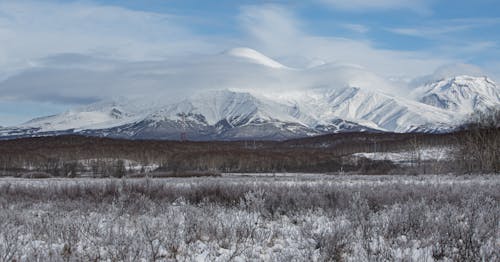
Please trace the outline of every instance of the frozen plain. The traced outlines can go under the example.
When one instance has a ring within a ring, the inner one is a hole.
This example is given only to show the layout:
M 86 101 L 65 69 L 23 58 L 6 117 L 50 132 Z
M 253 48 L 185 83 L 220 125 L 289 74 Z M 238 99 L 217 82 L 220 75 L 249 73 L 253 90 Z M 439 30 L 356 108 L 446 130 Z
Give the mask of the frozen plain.
M 500 175 L 465 176 L 445 175 L 403 176 L 381 176 L 309 174 L 224 174 L 220 177 L 146 179 L 32 179 L 0 178 L 0 260 L 5 261 L 139 261 L 430 261 L 495 261 L 500 259 Z

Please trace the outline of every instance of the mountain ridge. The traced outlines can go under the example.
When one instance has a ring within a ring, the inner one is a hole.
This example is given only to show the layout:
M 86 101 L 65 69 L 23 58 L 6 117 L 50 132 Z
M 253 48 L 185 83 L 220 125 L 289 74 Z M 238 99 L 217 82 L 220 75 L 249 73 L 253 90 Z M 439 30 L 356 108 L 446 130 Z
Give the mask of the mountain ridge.
M 153 101 L 149 98 L 138 99 L 118 98 L 71 109 L 58 115 L 36 118 L 17 126 L 0 128 L 0 137 L 6 138 L 11 137 L 66 134 L 82 134 L 96 136 L 142 139 L 180 139 L 182 133 L 192 140 L 214 140 L 262 139 L 279 140 L 320 135 L 339 132 L 444 132 L 452 130 L 471 113 L 500 105 L 500 90 L 492 80 L 486 77 L 459 75 L 427 83 L 414 89 L 409 98 L 391 92 L 390 84 L 379 77 L 358 67 L 329 64 L 320 64 L 316 67 L 293 70 L 254 50 L 246 48 L 237 48 L 223 52 L 223 58 L 232 57 L 248 71 L 234 71 L 247 77 L 256 72 L 268 74 L 263 78 L 274 76 L 285 76 L 290 78 L 277 78 L 280 90 L 240 89 L 234 80 L 238 75 L 224 74 L 219 77 L 231 76 L 232 80 L 225 86 L 197 92 L 180 100 L 171 102 Z M 287 89 L 287 79 L 293 80 L 294 88 Z M 327 75 L 332 72 L 340 79 Z

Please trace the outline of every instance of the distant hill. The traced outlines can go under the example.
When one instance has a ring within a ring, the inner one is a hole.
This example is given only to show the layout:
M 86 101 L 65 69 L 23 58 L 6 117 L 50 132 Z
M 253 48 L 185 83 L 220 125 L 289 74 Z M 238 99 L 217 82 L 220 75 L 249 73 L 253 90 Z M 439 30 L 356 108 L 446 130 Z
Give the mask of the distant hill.
M 119 98 L 100 102 L 67 111 L 57 115 L 36 118 L 18 126 L 0 128 L 0 138 L 7 138 L 75 134 L 104 137 L 135 139 L 194 140 L 198 141 L 255 139 L 264 140 L 283 140 L 334 133 L 357 132 L 394 132 L 403 133 L 414 132 L 437 133 L 451 131 L 473 112 L 500 106 L 500 89 L 490 78 L 461 75 L 429 81 L 411 91 L 393 88 L 391 83 L 374 74 L 357 67 L 323 63 L 303 69 L 290 68 L 254 50 L 246 48 L 236 48 L 202 61 L 212 69 L 216 82 L 205 83 L 209 88 L 200 88 L 205 91 L 193 92 L 184 99 L 166 102 L 154 94 L 145 94 L 145 98 L 137 99 Z M 180 78 L 189 76 L 175 75 Z M 192 65 L 185 70 L 192 70 Z

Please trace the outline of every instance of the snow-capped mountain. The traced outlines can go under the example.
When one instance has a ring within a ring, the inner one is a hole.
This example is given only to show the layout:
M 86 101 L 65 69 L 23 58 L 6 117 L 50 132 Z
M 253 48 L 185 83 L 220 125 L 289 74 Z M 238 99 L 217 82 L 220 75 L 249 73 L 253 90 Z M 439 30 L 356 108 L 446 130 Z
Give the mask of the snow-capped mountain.
M 457 112 L 467 113 L 471 113 L 475 111 L 483 111 L 496 106 L 500 105 L 500 90 L 492 80 L 487 77 L 475 77 L 463 75 L 428 83 L 414 91 L 414 96 L 417 97 L 420 102 L 437 107 Z
M 453 129 L 468 113 L 500 105 L 500 91 L 493 81 L 485 77 L 458 76 L 429 83 L 415 89 L 409 99 L 391 93 L 392 87 L 390 83 L 371 73 L 365 71 L 361 68 L 323 63 L 302 69 L 290 68 L 254 50 L 246 48 L 237 48 L 201 62 L 210 64 L 218 87 L 196 92 L 176 101 L 167 101 L 160 98 L 143 97 L 134 99 L 119 98 L 73 109 L 58 115 L 38 118 L 14 127 L 0 128 L 0 137 L 14 137 L 77 133 L 89 135 L 129 138 L 179 139 L 182 134 L 193 140 L 283 139 L 339 132 L 362 131 L 425 132 L 440 132 Z M 221 66 L 230 63 L 231 67 Z M 181 75 L 187 74 L 181 70 Z

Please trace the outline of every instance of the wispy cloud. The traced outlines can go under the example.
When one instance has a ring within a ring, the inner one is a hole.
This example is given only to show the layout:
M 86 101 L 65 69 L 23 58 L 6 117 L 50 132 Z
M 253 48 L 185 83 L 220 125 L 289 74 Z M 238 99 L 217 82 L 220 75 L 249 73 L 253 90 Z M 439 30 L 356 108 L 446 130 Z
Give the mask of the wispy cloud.
M 363 34 L 368 32 L 370 30 L 369 27 L 359 24 L 345 23 L 340 25 L 341 27 L 357 33 Z
M 416 87 L 429 82 L 443 79 L 459 75 L 483 76 L 487 74 L 483 69 L 477 66 L 471 64 L 461 63 L 454 63 L 452 64 L 446 64 L 437 68 L 435 71 L 428 75 L 418 77 L 412 80 L 409 86 Z
M 475 29 L 480 28 L 486 26 L 494 26 L 500 24 L 500 19 L 496 18 L 467 18 L 465 19 L 432 20 L 425 22 L 422 26 L 388 28 L 387 30 L 394 33 L 403 35 L 426 38 L 432 38 L 441 37 L 446 35 Z
M 383 11 L 392 10 L 400 10 L 404 9 L 412 11 L 417 13 L 424 14 L 428 14 L 432 12 L 430 6 L 432 1 L 428 0 L 362 0 L 318 0 L 331 7 L 342 11 L 357 12 Z
M 451 25 L 443 26 L 435 25 L 437 26 L 415 27 L 397 28 L 387 29 L 391 32 L 398 34 L 417 37 L 428 38 L 434 38 L 437 36 L 441 36 L 445 34 L 463 31 L 473 28 L 471 25 Z
M 307 62 L 320 58 L 323 62 L 338 65 L 353 65 L 383 76 L 411 76 L 427 74 L 434 68 L 453 61 L 420 52 L 397 51 L 376 48 L 370 41 L 335 37 L 327 37 L 310 33 L 300 19 L 290 9 L 277 5 L 246 6 L 242 8 L 239 17 L 243 35 L 241 39 L 217 39 L 216 48 L 211 47 L 207 38 L 193 34 L 179 22 L 167 15 L 131 11 L 120 8 L 77 4 L 38 6 L 40 8 L 3 4 L 1 8 L 10 10 L 16 19 L 10 18 L 6 28 L 11 31 L 21 30 L 14 41 L 20 45 L 9 44 L 1 47 L 10 60 L 20 59 L 30 61 L 23 69 L 0 83 L 1 99 L 24 100 L 69 104 L 82 104 L 117 95 L 136 96 L 162 93 L 169 97 L 178 99 L 190 92 L 212 88 L 229 87 L 260 87 L 276 88 L 283 84 L 289 87 L 294 83 L 312 86 L 309 76 L 297 78 L 272 74 L 259 69 L 258 74 L 247 74 L 247 67 L 216 57 L 226 45 L 250 46 L 274 58 L 303 57 Z M 46 12 L 50 11 L 62 15 L 51 18 L 39 15 L 39 11 Z M 27 25 L 30 16 L 39 23 L 34 27 Z M 357 25 L 349 25 L 352 30 L 365 31 L 364 27 Z M 331 77 L 322 74 L 323 79 L 333 82 Z M 13 65 L 8 60 L 4 65 Z M 353 78 L 355 74 L 346 74 Z
M 266 53 L 273 54 L 278 57 L 301 56 L 312 58 L 320 58 L 328 62 L 348 64 L 357 64 L 385 76 L 394 75 L 418 75 L 428 73 L 441 64 L 453 62 L 438 55 L 422 52 L 390 50 L 377 48 L 369 40 L 359 40 L 337 37 L 328 37 L 309 33 L 299 18 L 282 6 L 269 6 L 247 7 L 242 9 L 241 18 L 243 28 L 247 31 L 249 38 L 248 42 L 253 44 L 257 49 L 262 50 Z
M 12 71 L 28 66 L 35 59 L 54 54 L 63 53 L 82 53 L 136 60 L 145 59 L 157 59 L 164 56 L 198 50 L 202 52 L 218 45 L 214 42 L 200 41 L 200 37 L 190 31 L 188 27 L 184 26 L 181 18 L 172 15 L 138 11 L 112 6 L 100 5 L 82 2 L 61 3 L 42 1 L 0 1 L 0 72 Z
M 419 40 L 423 40 L 431 45 L 426 49 L 430 52 L 452 58 L 458 58 L 464 61 L 469 61 L 474 59 L 487 53 L 493 56 L 499 55 L 498 46 L 500 40 L 496 34 L 482 34 L 485 28 L 490 27 L 497 27 L 500 23 L 500 19 L 496 18 L 466 18 L 462 19 L 431 20 L 424 22 L 420 25 L 411 27 L 405 27 L 389 28 L 386 30 L 398 35 L 413 37 Z
M 373 29 L 363 24 L 338 22 L 334 25 L 356 33 L 356 39 L 336 36 L 309 28 L 310 24 L 303 17 L 284 5 L 261 5 L 241 7 L 234 26 L 237 33 L 227 36 L 197 34 L 189 25 L 189 17 L 180 17 L 168 14 L 138 11 L 86 2 L 18 1 L 0 1 L 0 102 L 33 101 L 40 103 L 66 105 L 82 104 L 119 95 L 134 97 L 149 94 L 171 99 L 180 99 L 188 94 L 199 90 L 236 87 L 244 89 L 258 88 L 271 89 L 309 87 L 317 85 L 354 83 L 375 86 L 390 86 L 383 78 L 395 76 L 408 78 L 429 74 L 441 65 L 462 62 L 453 54 L 497 48 L 495 41 L 462 42 L 458 45 L 445 45 L 428 50 L 411 51 L 383 48 L 368 38 Z M 293 66 L 303 66 L 305 73 L 296 71 L 283 73 L 244 65 L 221 55 L 222 50 L 238 46 L 250 46 L 279 61 L 300 61 Z M 462 32 L 482 23 L 495 23 L 489 20 L 454 20 L 439 28 L 430 22 L 418 27 L 389 28 L 394 33 L 434 39 L 438 36 Z M 322 0 L 329 5 L 347 11 L 387 10 L 406 9 L 414 11 L 425 10 L 429 5 L 429 1 L 357 1 L 334 1 Z M 325 64 L 322 70 L 316 71 L 306 66 Z

